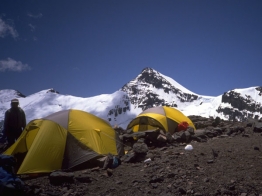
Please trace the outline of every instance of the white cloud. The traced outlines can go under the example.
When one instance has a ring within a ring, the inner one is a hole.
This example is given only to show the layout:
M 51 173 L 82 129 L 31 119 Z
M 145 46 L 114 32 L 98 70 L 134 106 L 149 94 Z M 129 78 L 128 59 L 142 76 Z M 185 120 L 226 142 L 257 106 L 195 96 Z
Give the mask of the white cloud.
M 0 37 L 4 38 L 6 35 L 11 34 L 13 38 L 19 37 L 18 36 L 18 34 L 15 28 L 6 23 L 5 21 L 0 18 Z
M 26 14 L 30 17 L 35 18 L 40 18 L 44 15 L 41 13 L 34 15 L 30 13 Z
M 34 32 L 36 28 L 37 27 L 31 24 L 28 24 L 28 25 L 33 33 L 33 30 Z
M 28 70 L 32 69 L 26 64 L 21 63 L 23 62 L 17 61 L 11 58 L 7 58 L 7 60 L 0 60 L 0 72 L 9 71 L 14 71 L 19 72 L 27 70 Z

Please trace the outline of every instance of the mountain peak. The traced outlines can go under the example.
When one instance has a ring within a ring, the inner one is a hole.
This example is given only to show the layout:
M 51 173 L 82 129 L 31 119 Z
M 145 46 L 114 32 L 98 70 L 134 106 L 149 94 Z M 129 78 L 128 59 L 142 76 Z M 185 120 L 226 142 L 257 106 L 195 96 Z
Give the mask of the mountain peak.
M 158 72 L 152 68 L 149 67 L 145 67 L 142 71 L 141 73 L 146 72 Z
M 160 106 L 166 105 L 167 106 L 175 107 L 181 103 L 187 102 L 191 102 L 197 99 L 198 95 L 188 90 L 184 87 L 172 79 L 166 76 L 151 68 L 148 67 L 143 69 L 141 73 L 135 78 L 121 88 L 121 90 L 127 93 L 130 99 L 131 103 L 138 107 L 142 108 L 143 110 L 151 107 Z
M 138 79 L 144 78 L 143 77 L 148 81 L 146 82 L 151 81 L 151 83 L 156 81 L 156 79 L 159 80 L 160 83 L 162 83 L 162 85 L 170 85 L 177 89 L 181 90 L 184 93 L 192 94 L 197 95 L 197 94 L 189 90 L 177 82 L 173 79 L 157 71 L 152 68 L 147 67 L 143 69 L 141 73 L 141 77 L 139 74 Z
M 59 92 L 52 88 L 50 89 L 49 90 L 48 88 L 47 93 L 49 92 L 57 94 L 61 94 Z

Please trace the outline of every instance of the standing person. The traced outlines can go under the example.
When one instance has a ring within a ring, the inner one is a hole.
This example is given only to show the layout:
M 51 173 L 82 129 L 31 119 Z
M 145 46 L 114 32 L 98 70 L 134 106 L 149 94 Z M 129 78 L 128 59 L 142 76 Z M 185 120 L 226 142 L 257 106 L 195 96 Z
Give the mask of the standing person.
M 18 138 L 21 134 L 26 125 L 26 117 L 24 111 L 19 106 L 19 100 L 17 99 L 12 99 L 11 102 L 11 108 L 9 109 L 5 112 L 4 127 L 4 135 L 5 135 L 7 139 L 8 145 L 7 147 L 10 147 Z

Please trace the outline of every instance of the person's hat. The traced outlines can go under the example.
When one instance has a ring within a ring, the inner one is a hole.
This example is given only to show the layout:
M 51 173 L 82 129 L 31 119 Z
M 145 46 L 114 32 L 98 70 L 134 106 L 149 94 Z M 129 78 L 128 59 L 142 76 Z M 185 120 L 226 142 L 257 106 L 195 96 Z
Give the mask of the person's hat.
M 11 103 L 19 103 L 19 100 L 17 99 L 13 99 L 12 98 Z

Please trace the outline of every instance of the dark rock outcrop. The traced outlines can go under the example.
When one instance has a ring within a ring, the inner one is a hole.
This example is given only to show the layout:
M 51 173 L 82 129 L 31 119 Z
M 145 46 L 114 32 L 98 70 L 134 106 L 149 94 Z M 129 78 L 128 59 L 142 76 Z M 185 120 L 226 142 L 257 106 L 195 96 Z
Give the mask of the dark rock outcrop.
M 222 96 L 222 103 L 227 103 L 231 105 L 231 107 L 222 107 L 220 106 L 217 110 L 218 113 L 223 113 L 223 115 L 225 115 L 229 116 L 229 120 L 234 120 L 232 121 L 238 120 L 243 121 L 248 118 L 254 118 L 258 120 L 259 116 L 254 114 L 257 113 L 262 114 L 262 106 L 260 102 L 256 102 L 250 95 L 245 95 L 244 97 L 239 93 L 232 90 L 232 91 L 225 92 Z M 262 95 L 261 91 L 262 87 L 258 87 L 255 89 L 259 92 L 259 96 L 262 96 Z

